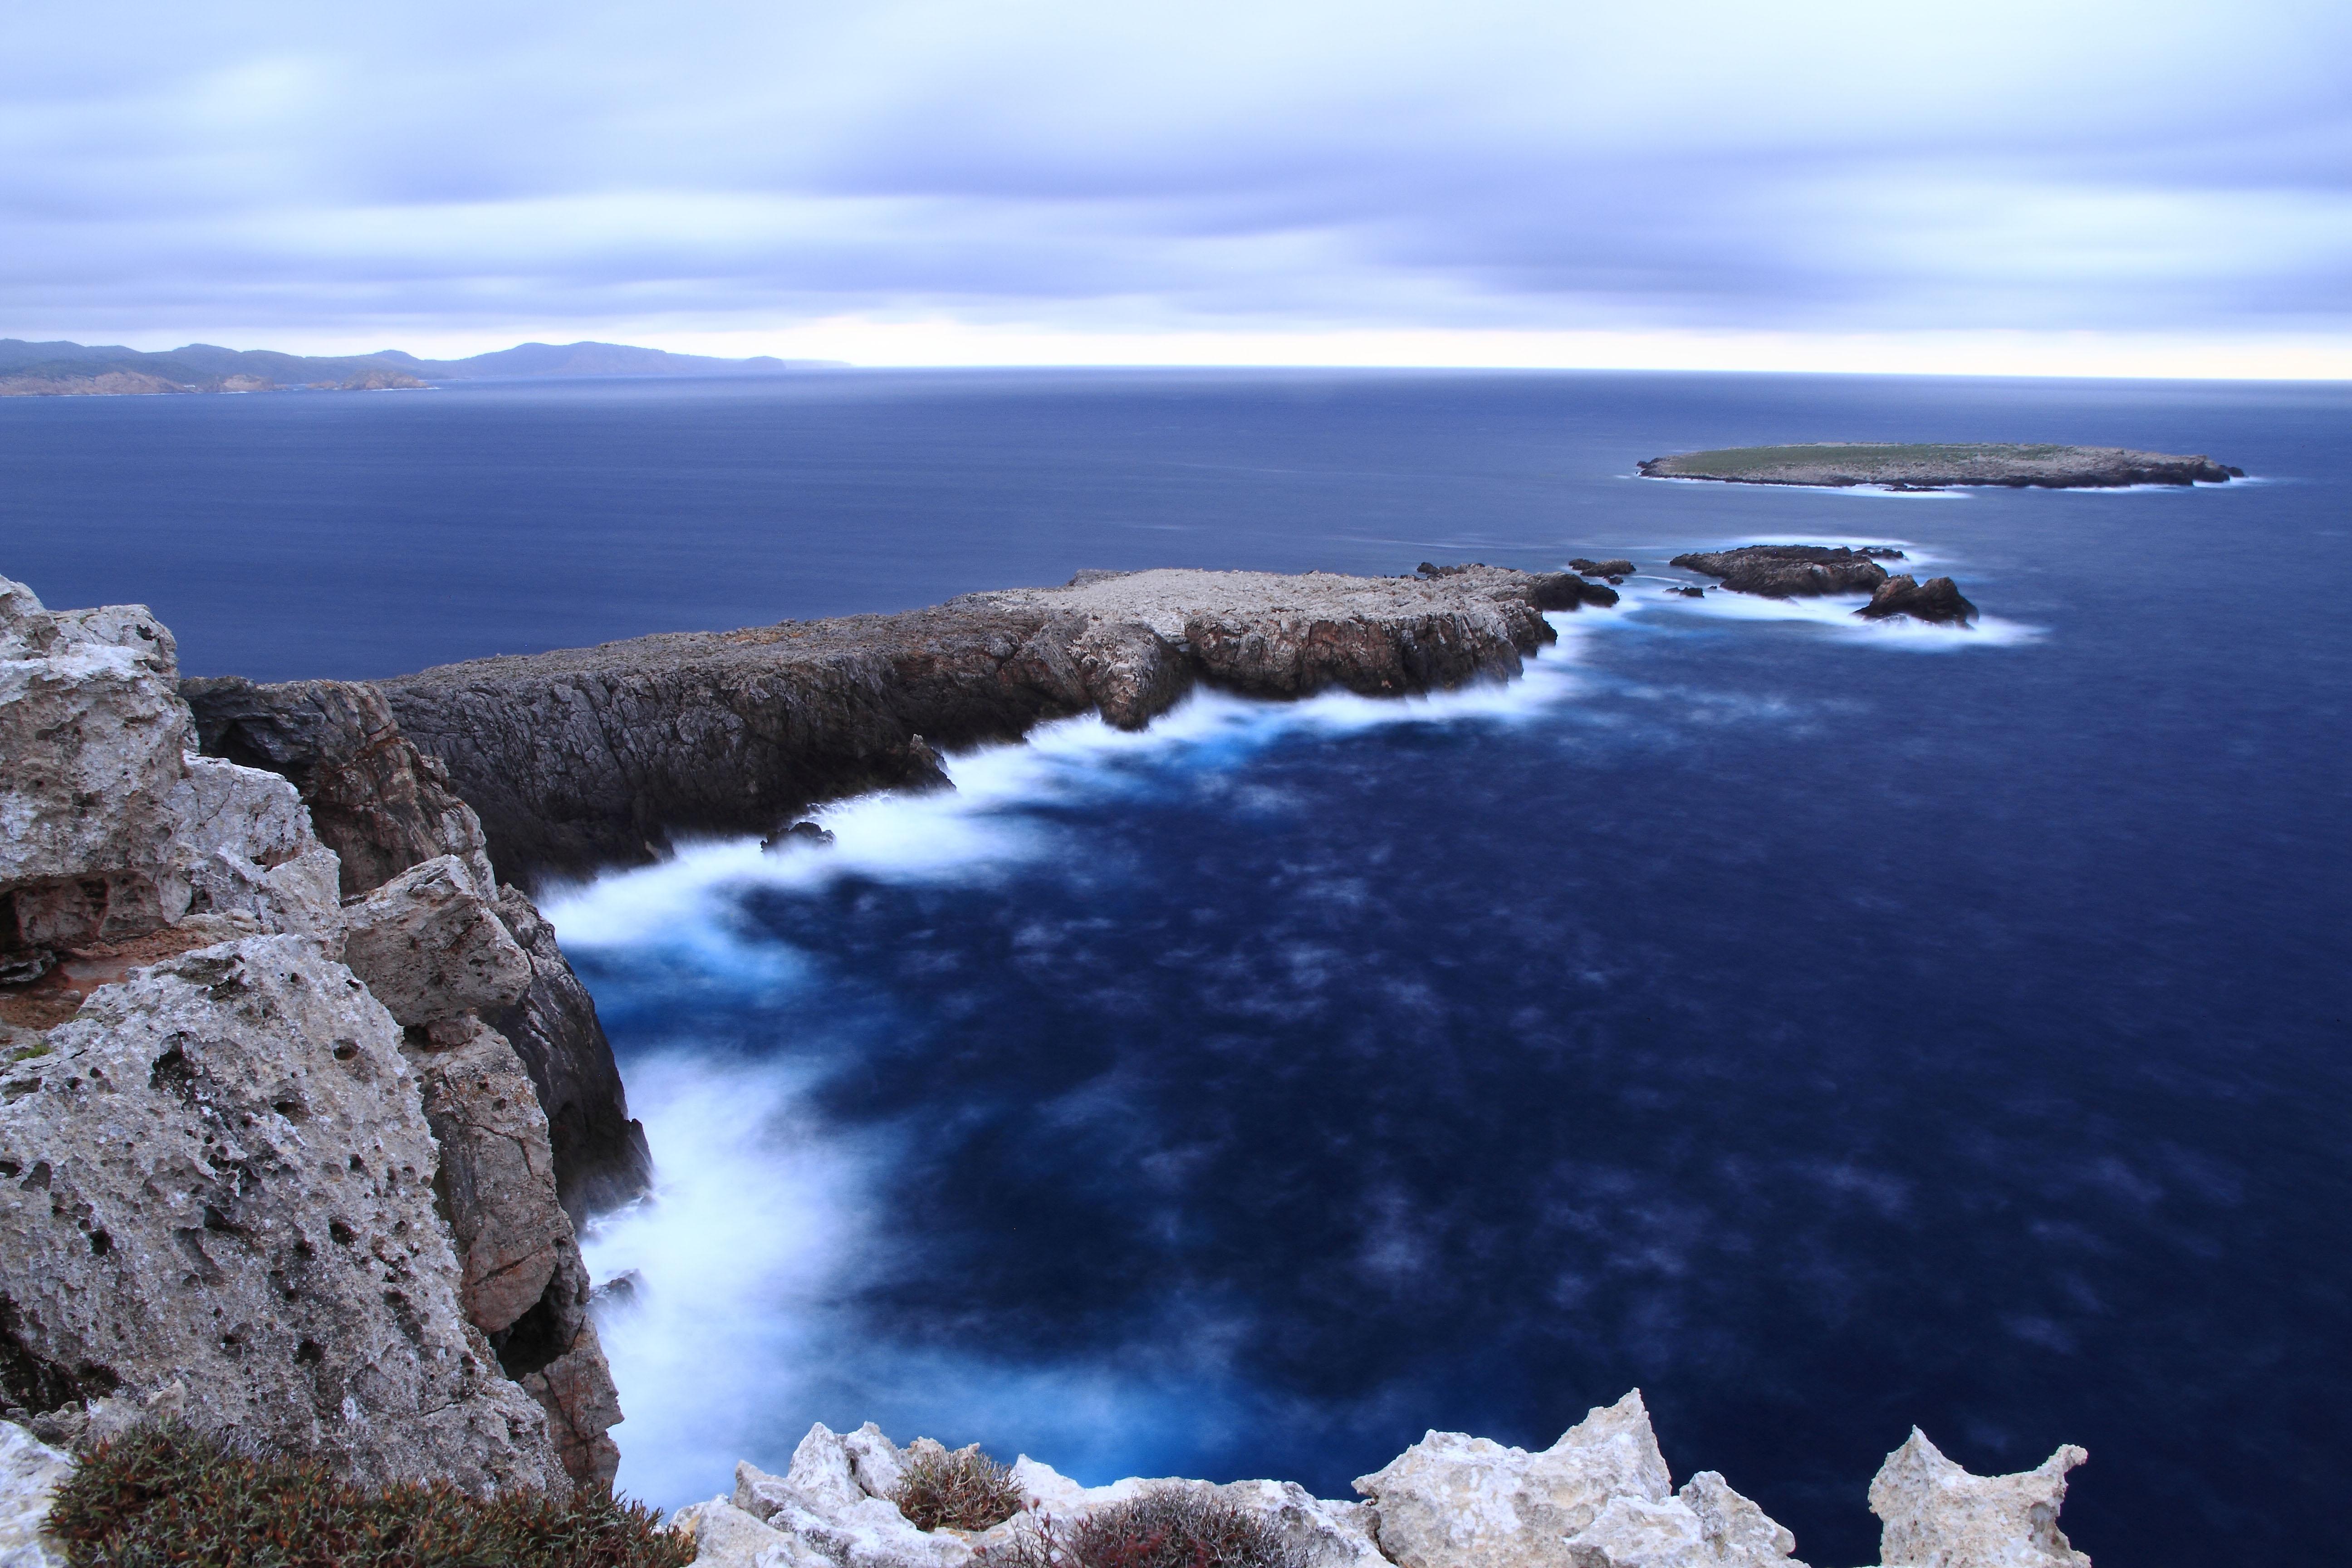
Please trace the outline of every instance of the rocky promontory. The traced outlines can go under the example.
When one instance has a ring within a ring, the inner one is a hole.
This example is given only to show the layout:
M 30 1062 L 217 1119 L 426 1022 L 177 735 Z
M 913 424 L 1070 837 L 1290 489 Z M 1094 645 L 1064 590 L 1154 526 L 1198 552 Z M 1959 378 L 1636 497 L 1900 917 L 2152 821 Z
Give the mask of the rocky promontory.
M 516 1040 L 577 1052 L 589 1047 L 534 995 L 572 980 L 527 899 L 489 879 L 478 825 L 459 801 L 425 791 L 361 810 L 359 780 L 422 765 L 387 736 L 361 767 L 313 790 L 354 809 L 338 835 L 368 849 L 345 865 L 288 777 L 200 752 L 169 631 L 141 605 L 51 613 L 21 584 L 0 585 L 0 1412 L 53 1443 L 77 1444 L 142 1420 L 173 1418 L 245 1442 L 317 1454 L 359 1482 L 447 1480 L 468 1491 L 607 1486 L 618 1458 L 606 1430 L 620 1420 L 541 1100 Z
M 706 633 L 669 634 L 571 650 L 470 661 L 376 682 L 404 735 L 446 766 L 454 791 L 479 814 L 499 876 L 522 885 L 660 858 L 678 836 L 772 834 L 814 804 L 872 790 L 937 784 L 940 750 L 1016 739 L 1036 723 L 1095 710 L 1118 727 L 1139 729 L 1200 684 L 1277 700 L 1336 689 L 1397 697 L 1518 675 L 1525 658 L 1555 637 L 1543 612 L 1615 602 L 1615 593 L 1570 573 L 1534 574 L 1491 566 L 1429 566 L 1403 578 L 1173 570 L 1080 573 L 1067 586 L 972 594 L 928 609 Z
M 2033 444 L 1920 444 L 1834 442 L 1801 445 L 1717 449 L 1651 458 L 1637 465 L 1643 477 L 1760 484 L 1842 488 L 1879 485 L 1895 489 L 1927 490 L 1963 487 L 2051 488 L 2055 489 L 2219 483 L 2244 476 L 2242 469 L 2221 464 L 2203 455 L 2187 456 L 2121 448 Z

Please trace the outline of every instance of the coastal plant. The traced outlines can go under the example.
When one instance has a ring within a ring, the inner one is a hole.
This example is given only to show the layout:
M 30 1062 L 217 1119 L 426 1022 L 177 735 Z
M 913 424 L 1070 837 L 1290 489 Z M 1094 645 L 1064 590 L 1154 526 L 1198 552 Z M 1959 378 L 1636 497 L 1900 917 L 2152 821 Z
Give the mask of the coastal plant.
M 919 1445 L 908 1457 L 890 1499 L 910 1522 L 926 1531 L 946 1528 L 968 1531 L 982 1531 L 1020 1512 L 1023 1498 L 1009 1468 L 983 1454 L 976 1444 L 954 1451 L 926 1443 Z
M 339 1480 L 319 1458 L 236 1447 L 177 1425 L 138 1428 L 89 1450 L 57 1491 L 48 1521 L 72 1568 L 682 1568 L 696 1554 L 692 1541 L 657 1530 L 658 1514 L 591 1489 L 560 1500 L 540 1490 L 517 1490 L 480 1499 L 441 1481 L 365 1489 Z
M 1049 1521 L 1043 1530 L 982 1551 L 979 1568 L 1307 1568 L 1307 1555 L 1266 1521 L 1194 1488 L 1171 1484 L 1155 1488 L 1132 1500 L 1089 1511 L 1073 1522 Z

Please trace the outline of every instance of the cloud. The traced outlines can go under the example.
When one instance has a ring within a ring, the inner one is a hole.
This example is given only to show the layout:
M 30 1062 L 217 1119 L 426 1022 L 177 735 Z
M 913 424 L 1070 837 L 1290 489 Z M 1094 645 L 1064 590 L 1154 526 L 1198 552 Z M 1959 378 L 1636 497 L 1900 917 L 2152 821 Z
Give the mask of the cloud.
M 0 331 L 126 335 L 158 347 L 198 329 L 297 345 L 624 322 L 687 333 L 774 333 L 850 317 L 1044 332 L 2352 333 L 2352 108 L 2338 62 L 2352 53 L 2352 14 L 2327 5 L 1747 5 L 1681 0 L 1643 7 L 1504 4 L 933 4 L 308 7 L 249 0 L 220 12 L 105 4 L 16 18 L 0 123 Z

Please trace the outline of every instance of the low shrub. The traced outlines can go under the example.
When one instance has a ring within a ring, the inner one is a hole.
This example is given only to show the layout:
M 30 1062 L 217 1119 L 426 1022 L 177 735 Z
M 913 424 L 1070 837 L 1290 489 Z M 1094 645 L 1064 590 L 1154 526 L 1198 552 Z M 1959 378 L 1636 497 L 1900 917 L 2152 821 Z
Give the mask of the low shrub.
M 983 1568 L 1307 1568 L 1307 1556 L 1265 1520 L 1192 1489 L 1170 1485 L 1150 1490 L 1129 1501 L 1095 1510 L 1070 1524 L 1050 1524 L 1042 1531 L 982 1552 Z
M 944 1528 L 980 1531 L 1010 1518 L 1021 1510 L 1023 1498 L 1007 1468 L 981 1452 L 977 1445 L 952 1451 L 927 1444 L 919 1445 L 905 1460 L 898 1483 L 890 1498 L 910 1522 L 926 1531 Z
M 585 1491 L 562 1500 L 530 1490 L 478 1499 L 444 1482 L 398 1485 L 371 1492 L 340 1481 L 317 1459 L 239 1450 L 181 1426 L 144 1427 L 91 1449 L 58 1489 L 49 1521 L 73 1568 L 683 1568 L 695 1556 L 692 1542 L 656 1530 L 659 1516 L 639 1505 Z

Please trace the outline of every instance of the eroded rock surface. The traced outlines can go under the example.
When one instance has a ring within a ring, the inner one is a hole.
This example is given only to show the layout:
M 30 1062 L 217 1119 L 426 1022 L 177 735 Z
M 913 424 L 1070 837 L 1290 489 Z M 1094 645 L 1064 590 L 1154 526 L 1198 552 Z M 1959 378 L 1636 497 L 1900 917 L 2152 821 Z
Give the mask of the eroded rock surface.
M 1792 1562 L 1793 1537 L 1711 1472 L 1703 1472 L 1675 1494 L 1638 1390 L 1612 1406 L 1596 1408 L 1549 1448 L 1538 1454 L 1460 1434 L 1432 1432 L 1381 1470 L 1354 1482 L 1371 1505 L 1374 1535 L 1382 1552 L 1402 1568 L 1687 1568 L 1717 1563 L 1764 1568 Z
M 484 893 L 495 887 L 480 819 L 450 787 L 446 769 L 403 735 L 381 692 L 363 683 L 322 680 L 262 685 L 234 677 L 181 681 L 207 754 L 279 774 L 296 786 L 321 838 L 340 856 L 343 896 L 361 897 L 428 860 L 455 856 Z M 618 1070 L 591 997 L 559 947 L 555 931 L 522 891 L 508 885 L 496 890 L 497 915 L 528 957 L 532 977 L 520 998 L 488 1017 L 522 1059 L 548 1120 L 559 1194 L 575 1228 L 589 1215 L 635 1200 L 650 1185 L 651 1160 L 641 1126 L 629 1116 Z
M 464 863 L 446 855 L 411 868 L 344 908 L 346 961 L 404 1026 L 425 1026 L 478 1009 L 508 1008 L 522 999 L 534 979 L 531 963 Z
M 1906 1441 L 1889 1457 L 1868 1489 L 1870 1509 L 1882 1521 L 1881 1561 L 1888 1568 L 2090 1568 L 2091 1558 L 2073 1549 L 2056 1523 L 2067 1488 L 2066 1474 L 2089 1458 L 2082 1447 L 2065 1445 L 2032 1471 L 1979 1478 L 1947 1458 L 1916 1427 Z
M 145 1399 L 176 1384 L 186 1417 L 208 1427 L 321 1451 L 362 1480 L 447 1477 L 467 1487 L 564 1484 L 540 1407 L 499 1370 L 485 1339 L 458 1315 L 458 1263 L 431 1190 L 438 1157 L 392 1016 L 313 939 L 285 935 L 250 938 L 184 954 L 95 993 L 74 1019 L 47 1033 L 50 1054 L 13 1065 L 0 1087 L 0 1333 L 6 1342 L 0 1376 L 14 1405 L 37 1413 L 97 1396 Z
M 871 790 L 936 785 L 938 750 L 1017 738 L 1036 722 L 1097 709 L 1117 725 L 1139 727 L 1202 680 L 1264 697 L 1298 697 L 1334 687 L 1374 695 L 1417 692 L 1518 674 L 1525 657 L 1553 637 L 1542 609 L 1572 607 L 1610 591 L 1560 574 L 1576 590 L 1504 568 L 1467 567 L 1402 579 L 1181 571 L 1081 574 L 1068 587 L 975 594 L 930 609 L 705 634 L 677 634 L 533 656 L 477 660 L 378 683 L 405 735 L 446 764 L 456 791 L 478 812 L 499 874 L 520 884 L 657 858 L 679 834 L 771 834 L 817 803 Z
M 1908 574 L 1891 576 L 1876 589 L 1870 603 L 1854 613 L 1868 619 L 1884 619 L 1901 615 L 1936 624 L 1967 625 L 1977 619 L 1977 607 L 1961 595 L 1954 580 L 1947 575 L 1920 583 Z

